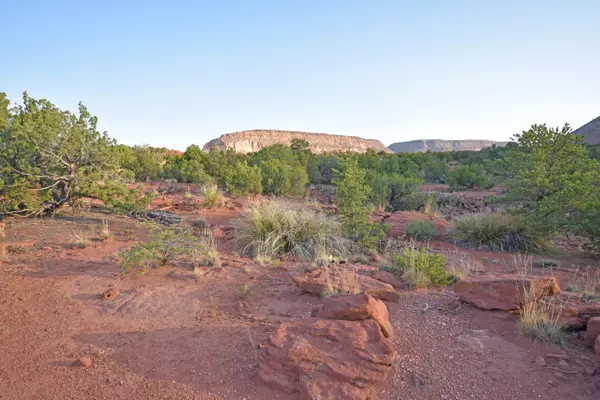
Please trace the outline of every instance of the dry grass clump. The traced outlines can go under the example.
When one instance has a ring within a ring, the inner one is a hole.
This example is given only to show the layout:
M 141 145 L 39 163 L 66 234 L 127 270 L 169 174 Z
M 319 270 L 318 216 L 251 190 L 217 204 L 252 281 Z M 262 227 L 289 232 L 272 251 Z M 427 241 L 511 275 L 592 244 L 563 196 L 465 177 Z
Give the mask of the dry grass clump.
M 103 219 L 101 228 L 100 237 L 102 240 L 106 240 L 110 238 L 112 236 L 110 228 L 110 225 L 108 221 L 109 220 Z
M 204 199 L 204 205 L 209 208 L 216 208 L 220 206 L 223 200 L 223 196 L 219 189 L 217 185 L 212 183 L 204 184 L 200 189 L 200 193 Z
M 456 221 L 454 228 L 449 235 L 450 239 L 456 244 L 462 247 L 473 248 L 480 248 L 487 247 L 494 251 L 525 252 L 535 252 L 547 249 L 547 245 L 541 237 L 528 226 L 527 226 L 522 218 L 504 213 L 489 213 L 485 214 L 476 214 L 464 217 Z
M 444 254 L 446 256 L 447 260 L 445 267 L 455 282 L 456 281 L 463 279 L 468 276 L 478 274 L 484 270 L 480 261 L 463 252 L 458 251 L 456 248 L 455 250 Z
M 564 340 L 564 331 L 559 312 L 548 304 L 536 300 L 535 286 L 531 285 L 529 289 L 525 291 L 523 303 L 520 318 L 517 324 L 519 331 L 525 336 L 530 338 L 535 341 L 543 342 L 558 345 L 562 344 Z
M 82 248 L 87 248 L 90 244 L 90 240 L 77 228 L 76 228 L 72 231 L 71 242 L 74 247 Z
M 6 246 L 6 241 L 5 224 L 2 222 L 0 222 L 0 257 L 4 257 L 7 253 Z
M 310 207 L 303 205 L 281 200 L 273 200 L 261 203 L 249 209 L 237 223 L 238 233 L 237 245 L 240 253 L 249 255 L 253 258 L 260 257 L 280 258 L 285 257 L 297 257 L 302 260 L 313 261 L 323 254 L 334 256 L 343 256 L 348 253 L 349 241 L 344 238 L 341 224 L 337 218 Z
M 427 248 L 422 248 L 412 245 L 403 249 L 401 255 L 398 255 L 394 263 L 387 269 L 396 274 L 402 276 L 409 286 L 416 289 L 421 289 L 433 286 L 443 286 L 452 283 L 452 277 L 445 268 L 447 258 L 443 255 L 429 252 Z
M 360 282 L 356 272 L 345 268 L 333 265 L 330 265 L 327 269 L 327 285 L 322 294 L 322 297 L 326 297 L 338 294 L 356 294 L 360 293 Z

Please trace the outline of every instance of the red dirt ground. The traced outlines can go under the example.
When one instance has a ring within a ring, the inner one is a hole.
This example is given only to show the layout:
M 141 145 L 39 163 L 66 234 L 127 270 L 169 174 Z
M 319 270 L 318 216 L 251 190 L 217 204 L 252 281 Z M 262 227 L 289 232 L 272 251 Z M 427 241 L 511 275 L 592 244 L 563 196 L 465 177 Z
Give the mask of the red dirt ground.
M 6 222 L 8 255 L 0 265 L 0 400 L 25 399 L 234 399 L 259 400 L 300 398 L 265 387 L 257 378 L 257 348 L 282 322 L 295 318 L 309 318 L 313 306 L 322 303 L 321 298 L 298 294 L 292 278 L 306 269 L 307 263 L 285 262 L 279 267 L 262 266 L 232 253 L 230 245 L 223 243 L 223 269 L 206 268 L 203 276 L 194 275 L 191 265 L 183 263 L 154 270 L 145 275 L 123 274 L 116 258 L 117 251 L 145 238 L 146 228 L 132 220 L 92 213 L 76 217 L 67 212 L 53 220 L 10 219 Z M 600 372 L 590 376 L 579 372 L 559 374 L 556 368 L 571 371 L 582 365 L 593 366 L 596 358 L 592 350 L 579 346 L 574 338 L 565 350 L 567 367 L 548 355 L 563 352 L 558 348 L 533 342 L 518 335 L 515 315 L 481 311 L 456 301 L 450 288 L 444 291 L 403 291 L 400 304 L 387 303 L 394 332 L 396 359 L 391 378 L 379 393 L 381 399 L 407 400 L 430 399 L 512 399 L 600 399 Z M 187 224 L 202 215 L 216 230 L 232 226 L 240 207 L 184 213 Z M 510 270 L 512 255 L 459 249 L 478 262 L 483 270 Z M 569 255 L 560 255 L 561 269 L 591 265 L 594 261 Z M 85 235 L 92 242 L 88 248 L 72 248 L 72 231 Z M 98 239 L 102 217 L 109 220 L 113 237 L 106 241 Z M 92 367 L 72 366 L 73 361 L 85 356 L 92 358 Z M 120 290 L 117 297 L 104 300 L 100 294 L 112 286 Z M 431 243 L 433 248 L 455 251 L 453 246 L 439 239 Z M 565 272 L 561 284 L 568 285 L 576 274 Z M 547 366 L 537 365 L 537 357 L 545 357 Z M 246 283 L 251 290 L 244 296 L 240 289 Z

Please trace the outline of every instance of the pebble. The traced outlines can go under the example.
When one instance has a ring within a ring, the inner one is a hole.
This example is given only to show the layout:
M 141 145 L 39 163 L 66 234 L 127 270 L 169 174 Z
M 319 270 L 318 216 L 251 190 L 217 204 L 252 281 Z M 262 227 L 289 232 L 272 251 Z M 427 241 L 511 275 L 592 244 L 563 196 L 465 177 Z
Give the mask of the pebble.
M 545 361 L 544 357 L 537 357 L 536 360 L 536 364 L 543 367 L 547 365 L 546 361 Z
M 75 366 L 80 366 L 84 368 L 88 368 L 92 365 L 92 361 L 91 358 L 87 357 L 81 357 L 72 364 Z
M 567 380 L 567 378 L 562 372 L 558 371 L 557 371 L 555 372 L 554 373 L 554 377 L 558 379 L 565 380 Z
M 559 363 L 560 366 L 563 367 L 567 367 L 569 366 L 567 362 L 565 360 L 561 360 Z

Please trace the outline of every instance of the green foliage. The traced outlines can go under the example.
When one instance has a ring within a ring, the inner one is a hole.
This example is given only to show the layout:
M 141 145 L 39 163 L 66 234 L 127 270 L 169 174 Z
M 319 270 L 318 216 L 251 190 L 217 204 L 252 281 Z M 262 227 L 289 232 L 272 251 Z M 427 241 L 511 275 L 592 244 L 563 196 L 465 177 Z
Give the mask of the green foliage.
M 312 208 L 305 206 L 280 200 L 264 202 L 248 210 L 238 222 L 238 234 L 237 245 L 241 253 L 247 254 L 253 258 L 260 257 L 276 258 L 287 257 L 297 257 L 303 260 L 315 260 L 324 254 L 338 256 L 346 256 L 348 249 L 348 242 L 343 236 L 342 227 L 338 219 Z
M 449 236 L 454 243 L 463 247 L 474 248 L 481 248 L 486 246 L 495 251 L 526 252 L 540 251 L 546 249 L 547 246 L 541 236 L 528 225 L 526 220 L 518 216 L 502 213 L 490 213 L 488 214 L 478 214 L 464 217 L 456 222 L 454 227 Z
M 250 194 L 258 194 L 262 193 L 262 177 L 260 169 L 256 166 L 252 166 L 240 161 L 226 167 L 223 172 L 220 181 L 226 192 L 233 196 L 242 196 Z
M 115 142 L 104 133 L 97 132 L 97 118 L 91 115 L 83 104 L 79 103 L 79 113 L 75 114 L 61 110 L 45 99 L 36 100 L 23 93 L 23 104 L 9 109 L 5 94 L 0 95 L 0 121 L 1 125 L 0 138 L 0 176 L 2 176 L 0 213 L 17 212 L 38 215 L 45 213 L 52 213 L 62 206 L 81 197 L 89 196 L 93 192 L 109 196 L 115 191 L 122 192 L 128 175 L 120 167 L 114 150 Z
M 394 264 L 390 269 L 393 272 L 404 277 L 409 285 L 415 288 L 422 288 L 432 286 L 444 286 L 452 283 L 452 278 L 448 271 L 444 268 L 447 260 L 443 255 L 430 253 L 424 248 L 419 249 L 415 247 L 407 247 L 402 250 L 402 255 L 398 256 Z
M 122 168 L 133 172 L 136 180 L 142 181 L 148 178 L 155 179 L 158 177 L 162 164 L 166 157 L 167 149 L 161 148 L 154 148 L 146 145 L 129 147 L 125 145 L 119 145 L 114 147 L 114 151 L 118 160 L 119 164 Z
M 364 170 L 359 167 L 356 158 L 347 158 L 341 162 L 342 171 L 337 174 L 335 181 L 337 186 L 336 193 L 336 202 L 339 208 L 345 235 L 363 246 L 367 248 L 373 249 L 379 240 L 383 238 L 385 234 L 385 229 L 380 225 L 368 221 L 368 199 L 371 193 L 371 189 L 366 182 L 366 174 Z
M 515 136 L 520 151 L 512 153 L 510 160 L 511 170 L 511 178 L 507 184 L 510 199 L 522 215 L 538 229 L 549 233 L 560 232 L 569 232 L 584 235 L 597 244 L 600 233 L 600 194 L 598 186 L 600 179 L 599 162 L 589 157 L 589 153 L 581 138 L 572 134 L 570 126 L 566 123 L 563 128 L 549 128 L 545 125 L 533 125 L 531 129 Z
M 119 257 L 121 261 L 121 265 L 124 273 L 128 272 L 133 268 L 139 269 L 144 273 L 150 269 L 155 267 L 164 266 L 175 261 L 182 256 L 195 256 L 200 253 L 208 255 L 213 255 L 214 247 L 211 242 L 197 238 L 190 229 L 174 226 L 164 226 L 156 224 L 149 224 L 149 241 L 145 243 L 138 243 L 131 248 L 120 252 Z
M 307 149 L 302 141 L 293 142 L 296 150 L 284 145 L 278 144 L 263 148 L 251 156 L 251 163 L 258 166 L 261 171 L 263 193 L 272 194 L 281 196 L 292 195 L 304 195 L 308 181 L 308 174 L 306 168 L 306 163 L 308 159 Z
M 436 157 L 431 157 L 425 161 L 422 166 L 423 172 L 424 177 L 426 182 L 435 183 L 445 183 L 446 180 L 450 172 L 450 167 L 447 161 L 440 159 Z
M 480 164 L 472 164 L 468 165 L 460 165 L 448 174 L 446 181 L 448 183 L 451 190 L 468 189 L 472 189 L 476 187 L 485 188 L 488 184 L 488 177 L 484 167 Z
M 410 223 L 405 229 L 405 233 L 408 238 L 423 241 L 429 240 L 433 238 L 437 233 L 435 226 L 431 221 L 423 220 L 417 220 Z

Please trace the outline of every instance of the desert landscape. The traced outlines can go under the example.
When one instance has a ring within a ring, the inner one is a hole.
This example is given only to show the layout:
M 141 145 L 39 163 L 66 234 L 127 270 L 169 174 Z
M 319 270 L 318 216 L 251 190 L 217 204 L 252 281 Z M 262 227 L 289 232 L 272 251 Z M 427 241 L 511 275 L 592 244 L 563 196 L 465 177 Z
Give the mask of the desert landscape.
M 422 155 L 340 152 L 313 154 L 307 141 L 297 140 L 290 144 L 275 144 L 246 155 L 216 149 L 206 153 L 191 145 L 184 154 L 143 147 L 114 147 L 121 165 L 128 165 L 126 156 L 134 156 L 133 166 L 146 168 L 126 176 L 118 192 L 94 179 L 85 194 L 61 202 L 68 187 L 48 183 L 65 164 L 52 164 L 43 178 L 35 177 L 21 195 L 5 190 L 0 289 L 1 399 L 64 399 L 84 396 L 99 399 L 458 399 L 596 399 L 600 394 L 600 267 L 592 237 L 584 234 L 541 234 L 527 216 L 506 212 L 510 205 L 500 200 L 517 191 L 510 179 L 494 172 L 493 164 L 468 164 L 473 157 L 503 164 L 518 151 L 511 147 Z M 217 161 L 226 169 L 247 162 L 261 179 L 218 172 Z M 50 141 L 57 147 L 45 147 L 49 159 L 74 159 L 69 146 Z M 369 178 L 369 174 L 398 163 L 405 171 Z M 176 180 L 167 174 L 182 173 L 197 160 L 200 167 Z M 97 156 L 98 137 L 92 136 L 89 157 Z M 535 126 L 523 135 L 542 135 L 548 128 Z M 25 193 L 39 194 L 47 186 L 51 197 L 23 197 Z M 20 129 L 13 123 L 3 138 L 13 137 Z M 75 170 L 68 184 L 85 184 Z M 319 172 L 305 180 L 313 161 Z M 292 169 L 272 167 L 284 159 Z M 578 151 L 589 151 L 575 140 Z M 148 154 L 153 163 L 141 162 Z

